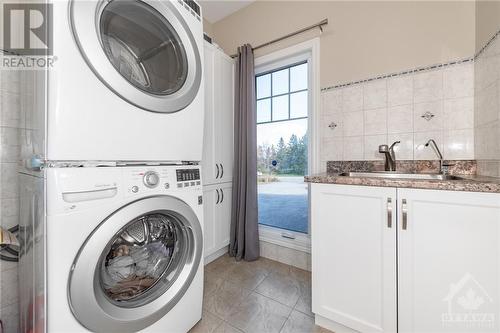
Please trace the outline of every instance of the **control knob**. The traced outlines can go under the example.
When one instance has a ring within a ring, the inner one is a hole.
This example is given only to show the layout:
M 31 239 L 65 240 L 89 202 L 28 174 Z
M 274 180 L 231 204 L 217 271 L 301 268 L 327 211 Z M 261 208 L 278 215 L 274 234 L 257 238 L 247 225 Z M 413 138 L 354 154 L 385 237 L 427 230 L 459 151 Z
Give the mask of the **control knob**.
M 156 187 L 159 184 L 160 178 L 157 172 L 153 171 L 149 171 L 145 173 L 143 180 L 144 183 L 147 187 L 152 188 Z

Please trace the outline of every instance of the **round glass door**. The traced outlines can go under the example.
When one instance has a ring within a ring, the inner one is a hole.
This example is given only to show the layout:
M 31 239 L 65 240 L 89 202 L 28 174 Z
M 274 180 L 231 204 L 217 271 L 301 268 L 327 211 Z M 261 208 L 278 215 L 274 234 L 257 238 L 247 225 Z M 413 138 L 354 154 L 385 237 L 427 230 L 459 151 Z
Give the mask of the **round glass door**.
M 186 80 L 188 63 L 185 48 L 177 33 L 169 22 L 155 9 L 141 1 L 112 1 L 103 8 L 100 19 L 100 36 L 105 53 L 114 67 L 125 79 L 138 88 L 152 94 L 161 95 L 171 94 L 179 90 Z
M 145 198 L 131 203 L 119 209 L 99 224 L 90 234 L 81 247 L 71 266 L 68 287 L 68 296 L 71 310 L 78 321 L 90 331 L 101 332 L 134 332 L 142 330 L 161 318 L 178 304 L 197 276 L 197 286 L 201 286 L 200 266 L 203 244 L 203 238 L 201 225 L 193 209 L 183 201 L 177 198 L 165 195 Z
M 170 113 L 180 111 L 192 102 L 198 94 L 201 84 L 202 69 L 199 46 L 201 46 L 201 22 L 192 22 L 190 13 L 179 3 L 172 1 L 142 0 L 109 0 L 87 1 L 70 0 L 70 19 L 73 35 L 83 58 L 98 79 L 119 97 L 142 109 L 153 112 Z M 193 31 L 199 35 L 195 39 Z
M 159 296 L 173 284 L 184 266 L 188 257 L 188 246 L 190 241 L 181 221 L 173 215 L 166 213 L 154 213 L 142 216 L 127 224 L 118 234 L 113 237 L 100 258 L 96 272 L 100 286 L 107 298 L 117 306 L 126 307 L 135 307 L 149 302 Z

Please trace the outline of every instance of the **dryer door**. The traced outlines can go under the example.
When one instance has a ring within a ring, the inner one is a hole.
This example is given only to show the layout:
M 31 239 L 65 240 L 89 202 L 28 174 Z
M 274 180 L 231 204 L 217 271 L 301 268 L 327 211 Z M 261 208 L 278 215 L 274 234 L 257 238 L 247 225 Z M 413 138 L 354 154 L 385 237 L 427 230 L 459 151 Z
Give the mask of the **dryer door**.
M 170 196 L 157 196 L 136 201 L 120 209 L 110 216 L 95 229 L 83 245 L 73 263 L 69 281 L 68 296 L 73 313 L 77 320 L 90 331 L 101 332 L 134 332 L 148 327 L 166 314 L 181 299 L 191 283 L 198 270 L 202 254 L 202 231 L 201 226 L 194 212 L 185 202 Z
M 169 1 L 137 0 L 79 1 L 73 0 L 70 4 L 71 23 L 75 39 L 84 58 L 92 70 L 106 86 L 126 101 L 148 111 L 169 113 L 178 111 L 189 105 L 196 96 L 200 87 L 201 77 L 201 65 L 200 54 L 191 30 L 176 6 Z

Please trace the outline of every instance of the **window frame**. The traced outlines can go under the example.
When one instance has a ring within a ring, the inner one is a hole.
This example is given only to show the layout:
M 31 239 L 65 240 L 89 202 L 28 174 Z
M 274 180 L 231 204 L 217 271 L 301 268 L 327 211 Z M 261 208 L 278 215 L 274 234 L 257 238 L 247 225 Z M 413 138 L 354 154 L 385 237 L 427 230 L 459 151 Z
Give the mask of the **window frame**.
M 298 62 L 306 60 L 309 64 L 308 76 L 309 82 L 308 88 L 309 90 L 308 129 L 309 133 L 308 138 L 308 153 L 309 157 L 308 164 L 308 173 L 317 173 L 322 170 L 322 166 L 320 162 L 320 152 L 319 148 L 320 138 L 320 39 L 317 37 L 307 41 L 266 54 L 255 58 L 255 76 L 279 67 L 286 67 Z M 259 239 L 262 241 L 303 252 L 310 253 L 311 225 L 311 207 L 310 186 L 309 188 L 309 217 L 308 234 L 298 233 L 259 224 Z M 282 233 L 294 233 L 295 239 L 288 239 Z

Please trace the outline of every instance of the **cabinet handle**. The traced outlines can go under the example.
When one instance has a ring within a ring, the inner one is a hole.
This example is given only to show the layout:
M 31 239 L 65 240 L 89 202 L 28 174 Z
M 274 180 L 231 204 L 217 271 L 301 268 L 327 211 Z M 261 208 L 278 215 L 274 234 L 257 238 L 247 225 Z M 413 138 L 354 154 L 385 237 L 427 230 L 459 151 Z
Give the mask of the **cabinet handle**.
M 219 204 L 220 196 L 218 188 L 217 190 L 216 188 L 217 198 L 216 204 Z
M 220 176 L 222 179 L 224 172 L 224 170 L 222 162 L 220 165 L 221 165 L 221 176 Z
M 219 166 L 216 162 L 217 174 L 216 175 L 216 179 L 220 178 L 219 177 L 219 175 L 220 169 L 219 171 Z
M 402 199 L 402 228 L 403 230 L 407 230 L 407 201 L 406 199 Z
M 388 228 L 392 228 L 392 198 L 387 198 L 387 226 Z
M 224 194 L 223 189 L 220 189 L 222 195 L 221 204 L 223 202 L 224 198 Z

